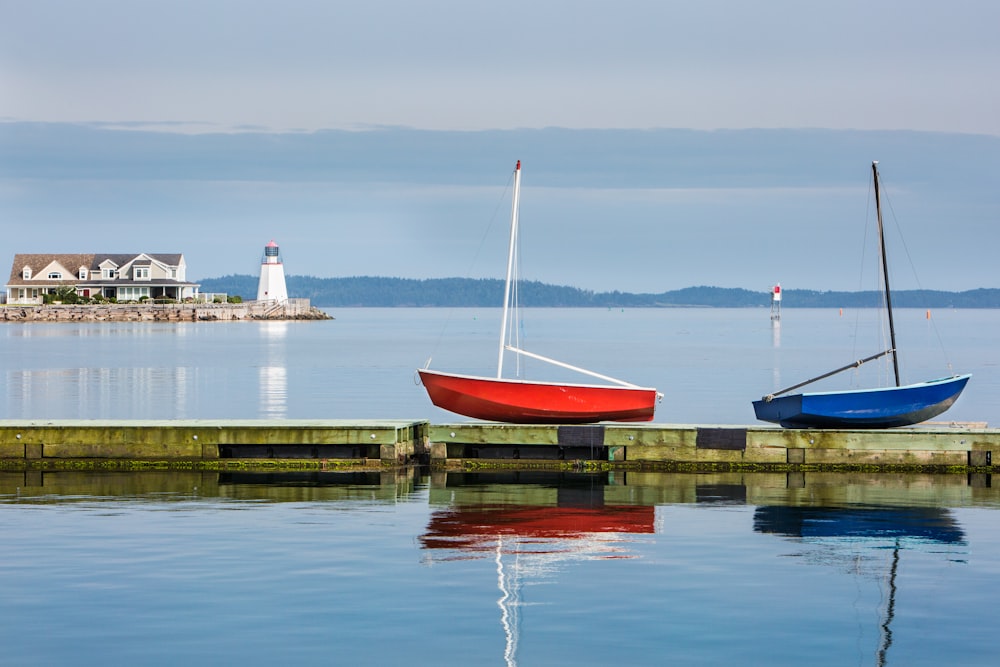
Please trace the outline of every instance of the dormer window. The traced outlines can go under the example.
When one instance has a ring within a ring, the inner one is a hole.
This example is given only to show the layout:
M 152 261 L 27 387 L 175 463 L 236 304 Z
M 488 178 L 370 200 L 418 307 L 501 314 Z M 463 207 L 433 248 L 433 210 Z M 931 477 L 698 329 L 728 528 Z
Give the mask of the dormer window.
M 32 275 L 32 270 L 29 266 L 25 266 L 22 270 L 22 275 L 23 279 L 31 279 Z
M 82 280 L 87 280 L 88 276 L 88 271 L 86 267 L 80 267 L 78 273 L 79 279 Z
M 102 279 L 110 280 L 116 278 L 116 270 L 113 268 L 102 268 Z
M 135 280 L 149 280 L 150 276 L 150 271 L 149 267 L 133 267 L 133 276 Z
M 47 278 L 51 280 L 61 280 L 62 278 L 62 274 L 61 272 L 53 271 L 48 274 Z

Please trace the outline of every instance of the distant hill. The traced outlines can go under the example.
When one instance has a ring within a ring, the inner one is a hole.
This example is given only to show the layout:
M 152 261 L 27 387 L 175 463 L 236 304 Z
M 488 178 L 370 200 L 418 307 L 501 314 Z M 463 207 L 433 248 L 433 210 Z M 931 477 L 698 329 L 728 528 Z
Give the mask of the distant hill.
M 500 305 L 503 297 L 503 281 L 498 279 L 447 278 L 422 280 L 384 277 L 357 277 L 323 278 L 289 275 L 286 279 L 289 295 L 295 298 L 309 298 L 313 306 L 330 308 L 365 307 L 485 307 Z M 654 294 L 638 294 L 619 292 L 596 292 L 565 286 L 547 285 L 536 281 L 520 284 L 521 303 L 528 307 L 770 307 L 770 293 L 734 288 L 700 286 Z M 893 292 L 893 305 L 902 308 L 1000 308 L 1000 289 L 977 289 L 961 292 L 922 290 Z M 783 293 L 782 308 L 878 307 L 881 295 L 875 291 L 841 292 L 785 289 Z M 248 300 L 256 297 L 258 277 L 250 274 L 201 279 L 201 291 L 238 295 Z

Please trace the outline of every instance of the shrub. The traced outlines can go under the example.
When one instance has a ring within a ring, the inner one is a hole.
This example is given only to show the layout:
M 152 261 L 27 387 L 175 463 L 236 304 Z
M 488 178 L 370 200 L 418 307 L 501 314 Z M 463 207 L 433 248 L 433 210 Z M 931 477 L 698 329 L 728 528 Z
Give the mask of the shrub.
M 48 304 L 58 303 L 69 304 L 76 304 L 80 302 L 81 297 L 72 286 L 60 286 L 53 292 L 43 294 L 43 303 Z

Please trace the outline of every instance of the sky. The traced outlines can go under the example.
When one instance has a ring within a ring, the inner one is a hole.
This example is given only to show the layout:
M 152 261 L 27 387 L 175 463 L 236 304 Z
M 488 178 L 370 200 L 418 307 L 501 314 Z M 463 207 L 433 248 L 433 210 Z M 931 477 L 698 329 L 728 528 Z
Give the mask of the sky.
M 677 2 L 666 0 L 510 0 L 503 3 L 454 0 L 367 0 L 363 3 L 325 0 L 1 0 L 0 6 L 0 117 L 23 120 L 140 122 L 201 130 L 249 127 L 285 130 L 399 125 L 429 129 L 683 127 L 687 128 L 808 127 L 1000 133 L 1000 88 L 995 83 L 1000 47 L 996 37 L 1000 6 L 990 0 L 903 0 L 816 2 L 789 0 Z
M 500 277 L 504 243 L 483 235 L 480 226 L 503 227 L 494 209 L 516 159 L 526 160 L 522 203 L 534 279 L 597 290 L 662 291 L 700 284 L 765 289 L 774 282 L 811 289 L 858 289 L 857 270 L 827 256 L 858 254 L 841 225 L 865 215 L 869 162 L 877 158 L 900 187 L 897 211 L 916 233 L 907 236 L 914 262 L 932 266 L 919 286 L 955 290 L 997 286 L 989 250 L 999 241 L 996 172 L 978 175 L 979 190 L 931 182 L 912 173 L 933 170 L 931 156 L 995 167 L 1000 126 L 999 3 L 973 0 L 810 3 L 791 0 L 672 2 L 661 0 L 507 2 L 271 0 L 0 0 L 0 125 L 20 131 L 40 123 L 31 166 L 0 144 L 0 212 L 5 228 L 31 229 L 3 243 L 0 264 L 16 252 L 183 251 L 195 277 L 255 272 L 263 245 L 273 237 L 281 244 L 289 274 Z M 720 131 L 825 129 L 854 134 L 821 136 L 826 156 L 842 135 L 858 143 L 858 154 L 828 178 L 802 183 L 801 173 L 829 173 L 827 165 L 802 159 L 817 135 L 790 134 L 770 145 L 743 147 L 735 163 L 753 171 L 752 151 L 770 163 L 791 155 L 793 167 L 766 182 L 720 182 L 712 175 L 735 164 L 728 153 L 651 157 L 607 130 L 657 130 L 663 128 L 697 129 L 694 141 L 663 142 L 664 151 L 716 142 Z M 299 144 L 276 153 L 261 150 L 261 136 L 284 148 L 290 135 L 315 136 L 333 130 L 365 134 L 366 141 L 337 143 L 336 170 Z M 364 179 L 348 172 L 374 150 L 367 134 L 395 141 L 374 151 L 386 161 L 365 163 Z M 248 134 L 247 142 L 189 144 L 182 139 Z M 61 132 L 67 127 L 119 132 L 115 141 Z M 555 128 L 578 130 L 567 142 L 531 133 Z M 150 133 L 177 135 L 177 144 L 150 146 Z M 943 255 L 938 231 L 944 223 L 956 249 Z M 909 149 L 884 131 L 915 131 Z M 615 163 L 588 169 L 579 164 L 581 154 Z M 948 150 L 918 152 L 940 135 Z M 428 150 L 441 160 L 419 172 L 419 163 Z M 508 131 L 483 149 L 482 132 Z M 245 165 L 266 161 L 261 173 L 248 173 Z M 114 160 L 106 155 L 109 142 L 120 148 Z M 426 130 L 418 140 L 400 129 Z M 163 176 L 168 161 L 182 171 Z M 47 150 L 68 135 L 61 151 Z

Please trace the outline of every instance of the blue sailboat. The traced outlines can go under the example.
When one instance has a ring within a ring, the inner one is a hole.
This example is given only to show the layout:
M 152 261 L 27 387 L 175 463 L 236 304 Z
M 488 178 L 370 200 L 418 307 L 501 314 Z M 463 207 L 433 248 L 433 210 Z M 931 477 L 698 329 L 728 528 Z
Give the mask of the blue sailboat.
M 888 316 L 890 339 L 890 349 L 766 396 L 752 403 L 757 420 L 775 423 L 788 428 L 875 429 L 909 426 L 926 421 L 944 412 L 954 404 L 970 379 L 970 374 L 956 375 L 914 384 L 901 385 L 896 346 L 879 188 L 878 165 L 876 160 L 872 166 L 885 300 Z M 892 355 L 896 386 L 882 388 L 788 394 L 796 389 L 887 355 Z

